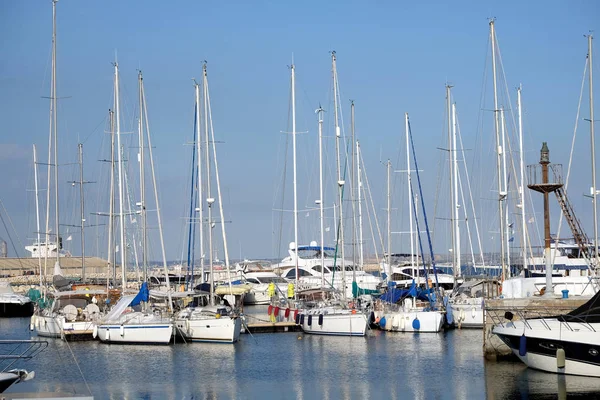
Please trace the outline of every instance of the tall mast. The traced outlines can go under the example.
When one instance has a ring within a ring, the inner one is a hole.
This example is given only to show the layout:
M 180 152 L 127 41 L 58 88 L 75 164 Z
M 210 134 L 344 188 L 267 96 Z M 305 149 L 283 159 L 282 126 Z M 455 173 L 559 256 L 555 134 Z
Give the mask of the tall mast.
M 201 113 L 200 90 L 200 85 L 195 82 L 196 116 L 196 146 L 198 177 L 197 183 L 198 187 L 197 191 L 198 199 L 198 215 L 200 250 L 201 278 L 201 283 L 205 283 L 204 246 L 204 242 L 203 203 L 203 195 L 202 186 L 203 182 L 202 175 L 202 148 L 201 144 L 202 140 L 201 131 Z M 192 275 L 192 282 L 194 278 Z
M 414 240 L 413 213 L 413 202 L 411 170 L 410 148 L 409 127 L 409 118 L 408 113 L 405 113 L 405 124 L 406 146 L 407 177 L 408 210 L 409 220 L 410 249 L 411 271 L 414 271 L 415 261 L 415 252 L 416 252 Z
M 392 277 L 391 252 L 391 187 L 390 183 L 391 173 L 391 163 L 388 158 L 386 165 L 387 177 L 387 249 L 388 275 L 388 281 L 391 281 Z
M 144 131 L 143 112 L 144 108 L 143 87 L 143 82 L 142 71 L 138 71 L 139 106 L 138 136 L 139 142 L 139 158 L 138 160 L 140 168 L 140 208 L 142 223 L 142 256 L 143 282 L 147 281 L 147 220 L 145 194 L 145 174 L 144 167 L 145 163 L 144 152 L 144 137 L 143 129 Z
M 294 218 L 294 236 L 295 250 L 294 248 L 295 256 L 294 258 L 295 262 L 295 298 L 297 301 L 298 276 L 299 270 L 298 266 L 299 261 L 298 240 L 298 217 L 297 194 L 297 169 L 296 162 L 297 164 L 296 145 L 296 126 L 295 81 L 295 66 L 292 62 L 291 69 L 291 80 L 292 102 L 292 135 L 293 157 L 293 194 L 294 212 L 293 210 Z
M 319 133 L 319 200 L 320 226 L 320 230 L 321 274 L 321 285 L 322 289 L 325 285 L 324 278 L 324 232 L 324 202 L 323 179 L 323 154 L 322 143 L 323 135 L 322 137 L 323 114 L 324 110 L 321 106 L 317 111 L 318 115 Z
M 356 247 L 358 234 L 357 230 L 356 209 L 353 187 L 357 185 L 355 170 L 356 166 L 355 161 L 355 145 L 356 141 L 355 134 L 355 107 L 353 99 L 351 102 L 351 134 L 352 138 L 351 141 L 352 145 L 351 164 L 351 182 L 350 186 L 352 210 L 352 255 L 353 267 L 352 271 L 353 273 L 352 280 L 356 282 L 356 263 L 357 265 Z
M 107 292 L 109 287 L 110 277 L 112 275 L 114 285 L 116 286 L 116 269 L 114 265 L 115 263 L 113 259 L 114 255 L 114 236 L 113 232 L 114 218 L 114 171 L 114 158 L 115 136 L 114 111 L 109 110 L 110 129 L 111 141 L 110 177 L 110 189 L 109 212 L 108 241 L 107 264 Z
M 506 246 L 506 263 L 508 268 L 510 268 L 510 249 L 509 245 L 510 241 L 509 216 L 508 203 L 506 200 L 506 195 L 508 192 L 507 163 L 506 158 L 506 127 L 505 120 L 504 109 L 502 106 L 500 111 L 501 121 L 501 130 L 502 152 L 502 166 L 503 184 L 505 196 L 504 204 L 505 208 L 505 238 L 504 238 Z M 510 277 L 510 271 L 509 271 L 507 277 Z
M 338 86 L 335 51 L 332 51 L 332 58 L 333 85 L 334 95 L 334 115 L 335 125 L 336 141 L 338 190 L 338 201 L 340 210 L 339 223 L 339 245 L 341 252 L 342 283 L 343 293 L 343 299 L 346 300 L 346 288 L 345 265 L 344 236 L 344 223 L 343 210 L 343 187 L 345 183 L 342 177 L 340 153 L 341 149 L 341 131 L 338 119 Z
M 600 265 L 599 261 L 598 248 L 597 200 L 596 179 L 595 141 L 594 126 L 594 114 L 593 91 L 593 79 L 592 46 L 593 34 L 588 34 L 588 47 L 589 69 L 589 92 L 590 114 L 590 130 L 591 146 L 592 168 L 592 195 L 593 205 L 594 227 L 594 243 L 595 265 L 596 269 Z
M 356 156 L 357 178 L 357 190 L 358 212 L 358 233 L 359 255 L 359 266 L 362 270 L 364 267 L 363 240 L 362 223 L 362 213 L 361 192 L 362 186 L 361 175 L 360 160 L 361 162 L 360 153 L 360 146 L 359 141 L 356 141 Z
M 159 203 L 158 191 L 157 187 L 153 156 L 151 137 L 148 119 L 147 106 L 144 92 L 143 81 L 141 81 L 141 90 L 144 120 L 146 128 L 146 136 L 148 147 L 149 158 L 152 176 L 152 181 L 154 192 L 154 197 L 157 213 L 159 235 L 163 265 L 163 267 L 167 289 L 167 295 L 169 306 L 169 310 L 172 314 L 173 308 L 169 276 L 165 250 L 162 224 L 161 211 Z
M 36 211 L 36 229 L 38 252 L 38 262 L 40 282 L 40 290 L 43 290 L 43 276 L 41 260 L 40 225 L 39 203 L 38 180 L 37 155 L 36 147 L 34 143 L 33 148 L 34 174 L 35 199 Z
M 208 246 L 210 269 L 210 277 L 209 281 L 210 285 L 210 304 L 214 306 L 214 289 L 213 260 L 213 254 L 212 231 L 213 227 L 212 214 L 212 204 L 214 203 L 215 199 L 211 197 L 210 161 L 210 156 L 209 145 L 210 141 L 208 123 L 208 118 L 204 118 L 205 126 L 205 152 L 206 174 L 207 178 L 206 183 L 207 187 L 206 200 L 208 207 L 208 221 L 207 219 L 208 227 Z M 204 116 L 208 115 L 208 100 L 206 97 L 206 87 L 204 87 Z M 207 75 L 207 67 L 206 62 L 203 65 L 203 83 Z
M 80 187 L 80 200 L 81 222 L 81 248 L 82 272 L 81 279 L 84 284 L 86 280 L 85 259 L 85 222 L 84 199 L 84 192 L 83 187 L 85 183 L 83 179 L 83 144 L 79 142 L 78 147 L 80 174 L 79 189 Z
M 454 177 L 453 171 L 455 167 L 453 161 L 453 143 L 454 145 L 453 136 L 454 131 L 453 117 L 453 112 L 451 94 L 452 85 L 446 85 L 446 100 L 448 121 L 448 144 L 449 150 L 448 163 L 450 182 L 450 215 L 452 229 L 450 229 L 451 234 L 452 264 L 455 277 L 457 276 L 457 269 L 455 250 L 456 252 L 456 240 L 455 236 L 456 234 L 454 225 L 455 215 L 454 211 L 456 206 L 455 198 Z
M 452 167 L 453 192 L 454 200 L 453 198 L 454 218 L 454 241 L 455 274 L 456 278 L 461 276 L 461 252 L 460 237 L 459 214 L 459 207 L 458 174 L 457 149 L 457 131 L 456 108 L 456 103 L 452 103 L 452 146 L 451 153 L 453 168 Z
M 499 116 L 500 111 L 498 106 L 497 83 L 496 60 L 496 42 L 495 29 L 494 25 L 495 21 L 492 19 L 489 23 L 490 29 L 492 56 L 493 85 L 494 97 L 494 122 L 496 142 L 497 162 L 497 179 L 499 200 L 498 203 L 501 245 L 501 250 L 500 254 L 501 258 L 502 276 L 503 281 L 507 278 L 506 273 L 505 250 L 505 231 L 504 210 L 503 203 L 507 194 L 503 191 L 502 178 L 502 172 L 501 168 L 502 162 L 502 154 L 504 150 L 501 145 L 500 137 Z
M 56 261 L 58 265 L 60 262 L 60 246 L 61 242 L 60 238 L 59 211 L 59 205 L 58 184 L 59 180 L 58 163 L 58 142 L 57 119 L 57 101 L 56 78 L 56 18 L 56 4 L 58 0 L 53 0 L 53 30 L 52 53 L 52 100 L 54 113 L 53 114 L 54 148 L 54 167 L 55 175 L 54 173 L 55 187 L 55 216 L 56 242 L 57 247 L 56 256 Z
M 119 93 L 119 76 L 118 63 L 114 62 L 115 84 L 115 99 L 116 109 L 115 113 L 116 125 L 116 131 L 118 156 L 117 157 L 119 203 L 120 244 L 120 248 L 119 248 L 121 268 L 121 278 L 122 290 L 124 291 L 126 287 L 126 258 L 124 216 L 124 211 L 123 207 L 124 199 L 122 162 L 121 130 L 120 132 L 120 116 Z
M 209 120 L 213 154 L 213 158 L 216 182 L 219 207 L 219 213 L 221 221 L 221 230 L 224 250 L 225 264 L 227 271 L 227 277 L 231 291 L 232 286 L 230 272 L 230 265 L 228 249 L 228 245 L 225 224 L 225 220 L 219 174 L 217 154 L 216 151 L 216 142 L 214 136 L 214 131 L 212 119 L 212 114 L 210 102 L 210 96 L 209 92 L 207 74 L 204 74 L 204 85 L 206 96 L 206 100 L 208 107 L 208 114 L 204 117 Z
M 525 202 L 524 181 L 525 183 L 524 172 L 525 167 L 524 164 L 523 131 L 522 124 L 522 110 L 521 89 L 520 85 L 517 90 L 518 121 L 519 137 L 520 159 L 520 197 L 521 219 L 521 238 L 522 258 L 523 268 L 527 270 L 527 244 L 526 227 Z

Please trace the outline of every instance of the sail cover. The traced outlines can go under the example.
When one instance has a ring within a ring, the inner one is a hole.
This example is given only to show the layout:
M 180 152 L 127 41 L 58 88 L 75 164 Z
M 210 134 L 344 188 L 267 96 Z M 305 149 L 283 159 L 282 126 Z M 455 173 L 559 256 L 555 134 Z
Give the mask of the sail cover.
M 130 305 L 133 306 L 139 305 L 142 302 L 148 302 L 149 298 L 149 291 L 147 282 L 143 282 L 138 293 L 132 301 Z

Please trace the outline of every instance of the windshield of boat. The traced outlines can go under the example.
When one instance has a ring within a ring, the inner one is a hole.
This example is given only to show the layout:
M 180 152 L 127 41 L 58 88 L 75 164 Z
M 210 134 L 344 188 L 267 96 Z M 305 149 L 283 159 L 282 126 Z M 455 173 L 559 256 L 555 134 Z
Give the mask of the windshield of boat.
M 321 247 L 300 247 L 298 250 L 298 256 L 303 259 L 317 259 L 321 258 Z M 335 254 L 335 249 L 325 247 L 324 250 L 324 254 L 325 258 L 334 258 Z
M 260 278 L 256 278 L 262 283 L 276 283 L 274 284 L 281 283 L 287 283 L 287 282 L 284 278 L 278 277 L 258 277 Z

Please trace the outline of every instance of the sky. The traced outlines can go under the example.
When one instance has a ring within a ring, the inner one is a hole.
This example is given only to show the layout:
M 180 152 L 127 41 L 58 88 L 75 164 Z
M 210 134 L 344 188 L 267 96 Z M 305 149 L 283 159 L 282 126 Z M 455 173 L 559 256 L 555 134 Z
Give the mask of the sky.
M 109 154 L 107 115 L 113 103 L 113 63 L 117 58 L 120 70 L 123 131 L 134 132 L 137 106 L 137 70 L 143 70 L 168 260 L 184 259 L 193 122 L 194 92 L 192 78 L 200 79 L 204 60 L 207 64 L 230 258 L 276 258 L 284 255 L 288 242 L 293 241 L 292 213 L 277 210 L 291 208 L 291 156 L 285 145 L 290 133 L 290 63 L 296 67 L 298 152 L 300 243 L 318 240 L 319 225 L 313 209 L 318 187 L 317 119 L 314 112 L 321 104 L 325 110 L 327 208 L 328 244 L 332 244 L 335 192 L 331 51 L 336 52 L 344 132 L 350 134 L 350 99 L 355 100 L 356 128 L 377 221 L 386 236 L 386 160 L 390 160 L 394 171 L 405 170 L 404 112 L 409 113 L 421 175 L 423 199 L 434 234 L 434 252 L 447 253 L 449 246 L 447 163 L 446 141 L 445 86 L 450 83 L 458 114 L 465 159 L 477 208 L 484 251 L 494 251 L 498 248 L 493 119 L 489 31 L 489 19 L 494 17 L 501 58 L 500 103 L 515 115 L 516 87 L 523 86 L 524 163 L 537 164 L 542 140 L 549 143 L 551 162 L 562 163 L 566 175 L 576 119 L 578 127 L 568 194 L 588 236 L 592 234 L 592 207 L 588 197 L 591 175 L 588 92 L 586 82 L 578 120 L 577 113 L 587 50 L 586 33 L 600 31 L 600 4 L 596 1 L 432 1 L 422 2 L 366 1 L 292 2 L 268 1 L 86 2 L 62 0 L 57 3 L 57 68 L 61 221 L 72 240 L 65 245 L 75 255 L 80 253 L 78 229 L 66 226 L 79 224 L 79 192 L 67 181 L 78 180 L 77 143 L 83 143 L 85 179 L 95 183 L 85 184 L 87 224 L 86 243 L 86 254 L 106 257 L 106 222 L 90 213 L 108 211 L 108 175 L 105 160 Z M 9 0 L 0 2 L 0 32 L 3 61 L 0 65 L 0 147 L 2 238 L 9 243 L 9 255 L 25 255 L 22 247 L 32 242 L 36 232 L 32 148 L 36 144 L 41 162 L 47 162 L 50 77 L 52 14 L 51 1 L 26 2 Z M 392 172 L 392 232 L 406 232 L 405 174 Z M 541 195 L 530 198 L 532 246 L 540 245 Z M 407 235 L 393 233 L 392 252 L 407 251 Z M 377 246 L 365 215 L 365 251 L 372 254 Z M 40 164 L 41 188 L 46 188 L 46 167 Z M 558 207 L 552 203 L 553 233 L 558 219 Z M 151 236 L 156 247 L 156 222 L 151 222 Z M 157 248 L 151 249 L 152 259 L 160 258 Z M 560 237 L 569 236 L 565 225 Z M 512 154 L 518 157 L 516 140 Z

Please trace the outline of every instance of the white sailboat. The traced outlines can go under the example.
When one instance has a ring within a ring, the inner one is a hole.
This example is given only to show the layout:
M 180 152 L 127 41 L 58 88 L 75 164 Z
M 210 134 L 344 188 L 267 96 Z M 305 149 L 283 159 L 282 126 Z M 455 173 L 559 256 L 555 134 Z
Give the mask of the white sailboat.
M 339 98 L 336 63 L 336 54 L 332 51 L 332 62 L 334 93 L 334 117 L 336 137 L 338 200 L 338 205 L 340 210 L 338 248 L 341 252 L 341 278 L 341 299 L 324 299 L 325 277 L 324 269 L 321 270 L 321 288 L 312 290 L 321 292 L 321 300 L 317 302 L 305 301 L 299 308 L 299 313 L 296 318 L 296 323 L 300 325 L 305 333 L 314 334 L 344 336 L 365 336 L 368 326 L 368 320 L 364 311 L 347 301 L 346 280 L 346 272 L 344 256 L 343 199 L 343 187 L 345 183 L 342 177 L 342 169 L 340 156 L 342 136 L 338 116 L 338 96 Z M 291 65 L 292 93 L 292 131 L 294 147 L 294 219 L 296 235 L 295 239 L 297 244 L 297 218 L 296 169 L 295 137 L 296 133 L 295 112 L 295 66 Z M 323 208 L 324 200 L 323 195 L 322 164 L 320 160 L 320 197 L 319 202 L 321 213 L 321 234 L 323 234 Z M 319 112 L 319 137 L 320 159 L 322 160 L 322 112 L 322 108 Z M 325 250 L 322 239 L 320 247 L 320 263 L 324 267 Z M 295 257 L 296 269 L 296 277 L 298 277 L 298 265 L 299 257 Z
M 425 285 L 429 287 L 429 282 L 417 272 L 424 266 L 419 266 L 420 257 L 417 256 L 417 245 L 414 239 L 415 230 L 413 224 L 413 199 L 411 169 L 409 125 L 408 112 L 405 117 L 406 144 L 408 196 L 408 204 L 410 244 L 411 268 L 413 272 L 412 281 L 412 288 L 406 292 L 394 293 L 397 289 L 391 289 L 386 295 L 390 304 L 377 303 L 374 313 L 380 328 L 387 331 L 410 332 L 440 332 L 444 322 L 443 312 L 438 310 L 431 310 L 429 306 L 418 305 L 416 298 L 420 280 L 425 280 Z M 396 294 L 400 294 L 400 298 L 396 300 Z M 401 304 L 395 303 L 401 300 Z
M 57 43 L 56 26 L 56 0 L 52 1 L 53 11 L 52 60 L 50 104 L 50 144 L 48 165 L 54 168 L 54 175 L 48 168 L 48 186 L 46 204 L 46 216 L 45 239 L 42 243 L 39 237 L 35 245 L 30 247 L 33 256 L 37 256 L 40 260 L 40 270 L 42 259 L 47 266 L 50 257 L 55 258 L 53 273 L 53 282 L 54 290 L 42 287 L 43 297 L 42 305 L 48 304 L 48 307 L 40 307 L 36 313 L 31 317 L 30 329 L 35 330 L 38 336 L 68 338 L 77 336 L 87 338 L 91 338 L 93 323 L 98 316 L 100 311 L 95 302 L 94 294 L 101 294 L 90 291 L 70 291 L 70 281 L 63 278 L 59 260 L 65 255 L 62 249 L 62 240 L 60 236 L 58 184 L 59 180 L 58 161 L 58 138 L 56 72 L 56 47 Z M 54 189 L 54 240 L 50 236 L 50 209 L 52 189 Z M 53 188 L 50 184 L 53 176 Z
M 137 296 L 124 295 L 126 286 L 124 271 L 126 267 L 126 252 L 123 245 L 124 239 L 121 154 L 119 150 L 119 192 L 121 249 L 122 291 L 123 295 L 119 301 L 107 315 L 98 323 L 93 332 L 93 337 L 97 336 L 102 342 L 119 343 L 169 344 L 173 331 L 173 324 L 170 318 L 163 316 L 160 309 L 152 310 L 147 306 L 150 298 L 147 281 L 147 251 L 146 218 L 145 182 L 144 165 L 145 161 L 144 152 L 147 146 L 149 153 L 157 212 L 164 270 L 166 275 L 167 270 L 158 197 L 150 136 L 142 75 L 140 71 L 138 77 L 139 85 L 140 113 L 138 125 L 139 129 L 140 195 L 141 193 L 140 212 L 142 220 L 143 263 L 144 275 L 144 281 Z M 119 84 L 119 73 L 118 64 L 115 62 L 115 109 L 117 142 L 120 149 Z M 172 313 L 172 307 L 170 292 L 169 281 L 167 280 L 168 305 Z M 147 144 L 144 139 L 144 132 L 147 133 Z M 137 306 L 140 310 L 131 310 Z
M 203 66 L 203 77 L 202 81 L 203 93 L 204 119 L 201 120 L 201 108 L 200 85 L 195 83 L 196 123 L 195 143 L 197 155 L 198 181 L 197 187 L 198 203 L 201 211 L 204 204 L 208 206 L 208 217 L 206 226 L 208 230 L 208 247 L 210 276 L 210 284 L 209 305 L 202 307 L 189 307 L 177 313 L 174 318 L 177 333 L 188 341 L 234 343 L 238 341 L 240 335 L 242 322 L 238 315 L 229 307 L 217 304 L 215 300 L 213 266 L 213 239 L 212 228 L 217 224 L 213 221 L 212 208 L 215 200 L 212 196 L 211 186 L 212 178 L 216 181 L 221 229 L 227 274 L 230 275 L 229 255 L 227 245 L 227 241 L 216 150 L 208 85 L 206 62 Z M 234 293 L 231 283 L 231 276 L 228 276 L 229 295 Z M 202 218 L 199 223 L 201 232 L 205 226 Z M 201 122 L 204 122 L 204 138 L 201 133 Z M 214 167 L 214 177 L 210 178 L 212 167 Z M 206 184 L 206 192 L 203 191 L 203 184 Z M 206 151 L 202 160 L 202 150 Z M 202 161 L 206 163 L 202 169 Z M 210 154 L 212 148 L 212 163 Z

